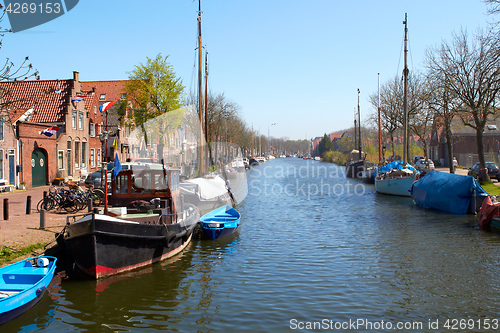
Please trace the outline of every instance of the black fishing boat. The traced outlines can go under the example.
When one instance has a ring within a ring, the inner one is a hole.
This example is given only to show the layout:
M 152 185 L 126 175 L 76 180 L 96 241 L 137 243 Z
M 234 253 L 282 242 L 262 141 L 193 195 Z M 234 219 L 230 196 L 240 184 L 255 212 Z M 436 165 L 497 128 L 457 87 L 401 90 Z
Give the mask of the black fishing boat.
M 361 146 L 361 134 L 360 117 L 359 88 L 358 90 L 358 104 L 357 113 L 358 121 L 356 121 L 356 113 L 354 121 L 355 139 L 355 145 L 358 144 L 358 150 L 352 150 L 350 154 L 350 161 L 346 165 L 345 173 L 346 177 L 351 178 L 363 178 L 362 174 L 365 169 L 365 163 L 363 154 Z
M 362 174 L 365 170 L 364 165 L 364 160 L 355 160 L 348 162 L 346 165 L 346 172 L 345 170 L 346 177 L 351 178 L 362 178 Z
M 170 257 L 180 252 L 190 241 L 195 227 L 200 218 L 200 213 L 196 206 L 189 204 L 184 204 L 180 195 L 179 180 L 180 169 L 157 170 L 149 169 L 121 171 L 113 181 L 112 186 L 111 201 L 115 207 L 110 209 L 107 213 L 92 213 L 68 218 L 64 239 L 69 245 L 76 265 L 81 271 L 97 279 L 115 274 L 132 270 Z

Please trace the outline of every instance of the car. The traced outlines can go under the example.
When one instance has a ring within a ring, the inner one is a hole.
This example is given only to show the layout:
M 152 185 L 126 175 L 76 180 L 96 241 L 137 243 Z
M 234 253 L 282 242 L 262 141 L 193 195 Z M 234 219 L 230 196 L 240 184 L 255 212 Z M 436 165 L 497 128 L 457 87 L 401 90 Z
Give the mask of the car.
M 420 171 L 428 171 L 436 169 L 432 160 L 423 158 L 424 159 L 418 159 L 415 163 L 414 165 L 415 169 L 419 170 Z
M 424 156 L 416 155 L 418 156 L 414 156 L 413 159 L 413 164 L 415 165 L 416 162 L 421 159 L 424 159 Z
M 387 160 L 390 163 L 397 160 L 402 160 L 401 156 L 399 155 L 392 155 L 388 157 Z
M 103 174 L 102 173 L 102 169 L 100 169 L 87 175 L 86 179 L 85 180 L 85 186 L 90 187 L 88 186 L 92 185 L 97 188 L 101 187 L 102 185 L 102 178 Z M 112 172 L 114 165 L 113 163 L 109 163 L 107 164 L 108 174 L 108 184 L 110 184 L 111 180 Z
M 97 188 L 103 187 L 102 186 L 102 182 L 103 184 L 102 177 L 102 169 L 99 170 L 92 173 L 88 174 L 85 180 L 85 185 L 88 187 L 92 185 Z M 109 184 L 110 184 L 112 175 L 112 173 L 108 171 L 107 179 L 108 183 Z
M 486 162 L 486 167 L 488 170 L 488 174 L 490 178 L 491 179 L 495 179 L 500 182 L 500 169 L 496 163 L 492 162 Z M 479 163 L 475 163 L 471 168 L 470 167 L 467 174 L 479 180 L 482 180 L 481 173 L 481 168 Z

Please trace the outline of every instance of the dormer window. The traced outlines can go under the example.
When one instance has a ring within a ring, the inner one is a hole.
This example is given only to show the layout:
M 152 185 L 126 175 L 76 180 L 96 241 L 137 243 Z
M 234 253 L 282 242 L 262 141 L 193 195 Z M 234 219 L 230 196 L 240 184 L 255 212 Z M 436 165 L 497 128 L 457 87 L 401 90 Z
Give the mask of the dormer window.
M 102 94 L 101 93 L 100 98 L 101 101 L 106 99 L 106 94 Z

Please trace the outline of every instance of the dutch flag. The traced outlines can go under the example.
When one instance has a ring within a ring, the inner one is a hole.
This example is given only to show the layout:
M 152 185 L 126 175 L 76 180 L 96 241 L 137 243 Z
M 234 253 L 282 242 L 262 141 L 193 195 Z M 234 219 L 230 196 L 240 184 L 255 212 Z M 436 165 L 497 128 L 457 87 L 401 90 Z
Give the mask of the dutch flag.
M 104 112 L 115 103 L 118 101 L 113 101 L 111 102 L 107 102 L 99 106 L 99 109 L 101 113 Z
M 49 137 L 56 133 L 56 132 L 60 129 L 54 126 L 50 127 L 46 129 L 39 133 L 45 135 Z

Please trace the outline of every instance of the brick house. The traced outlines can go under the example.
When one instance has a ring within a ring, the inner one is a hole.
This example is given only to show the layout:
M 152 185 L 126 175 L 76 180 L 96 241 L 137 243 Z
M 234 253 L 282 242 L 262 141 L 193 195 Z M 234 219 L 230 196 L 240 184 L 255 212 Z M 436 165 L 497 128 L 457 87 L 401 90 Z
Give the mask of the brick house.
M 90 152 L 90 164 L 92 172 L 95 171 L 101 167 L 101 161 L 105 161 L 106 155 L 108 161 L 114 160 L 115 152 L 113 145 L 114 139 L 116 138 L 119 157 L 121 161 L 126 161 L 128 149 L 123 148 L 124 145 L 119 138 L 128 134 L 126 128 L 123 134 L 119 124 L 119 118 L 116 112 L 116 105 L 111 106 L 108 110 L 109 117 L 108 122 L 108 132 L 109 132 L 107 149 L 104 148 L 105 144 L 104 138 L 102 134 L 105 129 L 105 114 L 100 111 L 99 107 L 105 103 L 109 102 L 118 101 L 125 98 L 124 91 L 124 85 L 126 81 L 120 80 L 114 81 L 87 81 L 81 82 L 82 90 L 88 92 L 88 96 L 85 100 L 85 108 L 89 114 L 89 120 L 90 138 L 89 142 Z
M 477 153 L 478 154 L 476 138 L 476 132 L 473 128 L 464 125 L 460 118 L 452 119 L 451 128 L 453 140 L 452 151 L 453 157 L 456 157 L 460 166 L 470 167 L 478 161 Z M 490 119 L 483 133 L 483 141 L 484 151 L 487 161 L 500 162 L 498 159 L 499 154 L 500 130 L 500 119 Z M 444 166 L 448 167 L 448 157 L 450 153 L 448 151 L 445 132 L 443 126 L 433 128 L 430 141 L 430 152 L 429 157 L 434 161 L 440 163 Z
M 78 76 L 78 72 L 74 72 L 73 79 L 55 80 L 42 80 L 8 81 L 0 82 L 0 91 L 4 108 L 1 114 L 3 118 L 4 140 L 1 147 L 3 154 L 7 151 L 8 162 L 4 161 L 2 168 L 4 178 L 6 174 L 4 170 L 9 170 L 9 183 L 12 173 L 12 159 L 16 164 L 14 181 L 16 186 L 23 182 L 29 188 L 52 183 L 56 178 L 71 179 L 76 179 L 88 173 L 88 165 L 87 161 L 89 136 L 88 117 L 86 110 Z M 51 126 L 59 128 L 57 133 L 49 137 L 41 132 Z

